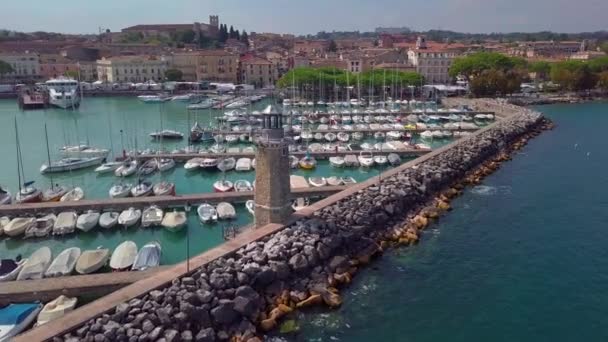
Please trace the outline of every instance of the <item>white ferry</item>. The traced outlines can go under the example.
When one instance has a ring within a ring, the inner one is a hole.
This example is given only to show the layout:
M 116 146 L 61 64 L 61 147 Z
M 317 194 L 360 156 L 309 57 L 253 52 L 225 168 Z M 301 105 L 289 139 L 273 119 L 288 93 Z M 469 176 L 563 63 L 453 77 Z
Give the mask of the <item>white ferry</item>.
M 72 108 L 76 108 L 80 105 L 79 86 L 78 80 L 62 77 L 60 78 L 48 80 L 45 84 L 49 92 L 49 101 L 51 105 L 65 109 Z

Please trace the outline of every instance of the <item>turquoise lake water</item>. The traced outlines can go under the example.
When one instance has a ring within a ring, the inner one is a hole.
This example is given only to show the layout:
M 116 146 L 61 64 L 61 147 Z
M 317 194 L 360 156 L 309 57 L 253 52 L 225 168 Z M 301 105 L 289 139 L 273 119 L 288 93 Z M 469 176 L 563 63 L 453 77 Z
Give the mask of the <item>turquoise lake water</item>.
M 46 110 L 20 111 L 15 100 L 0 100 L 0 153 L 3 162 L 0 171 L 0 184 L 6 186 L 13 194 L 18 190 L 14 121 L 17 117 L 26 180 L 35 180 L 38 188 L 45 189 L 51 186 L 51 177 L 39 173 L 40 166 L 47 161 L 44 125 L 48 126 L 49 142 L 52 160 L 58 159 L 60 146 L 88 142 L 91 146 L 111 148 L 119 155 L 122 148 L 129 150 L 136 146 L 140 150 L 148 148 L 159 149 L 161 144 L 150 140 L 148 134 L 161 128 L 161 114 L 163 128 L 187 132 L 195 119 L 205 125 L 221 114 L 219 110 L 195 111 L 189 117 L 185 102 L 166 102 L 161 110 L 160 104 L 145 104 L 134 98 L 86 98 L 79 109 L 73 112 L 52 108 Z M 254 220 L 242 204 L 236 205 L 238 217 L 234 222 L 203 226 L 198 221 L 194 207 L 189 217 L 188 228 L 178 233 L 171 233 L 159 228 L 146 230 L 138 229 L 104 231 L 98 230 L 63 237 L 25 240 L 0 238 L 0 258 L 11 258 L 19 254 L 26 256 L 42 246 L 50 246 L 55 256 L 67 247 L 79 246 L 83 249 L 93 249 L 102 246 L 113 249 L 125 240 L 132 240 L 140 246 L 152 240 L 159 240 L 163 248 L 162 264 L 172 264 L 186 259 L 186 242 L 190 240 L 190 255 L 198 254 L 223 242 L 222 227 L 230 225 L 245 226 Z M 85 191 L 86 199 L 108 198 L 108 189 L 119 180 L 113 174 L 97 175 L 90 169 L 53 175 L 53 182 L 68 186 L 81 186 Z M 176 168 L 161 175 L 164 179 L 175 182 L 177 194 L 212 192 L 212 184 L 222 176 L 220 172 L 186 172 L 179 163 Z M 294 170 L 294 174 L 305 176 L 351 176 L 360 181 L 376 175 L 385 169 L 373 168 L 364 172 L 358 169 L 336 169 L 331 167 L 327 161 L 319 161 L 318 167 L 314 171 Z M 249 172 L 227 172 L 226 178 L 233 181 L 240 179 L 255 180 L 255 171 Z M 170 151 L 177 147 L 185 147 L 188 141 L 164 143 L 162 147 Z M 265 100 L 254 105 L 253 109 L 263 109 L 271 100 Z M 161 177 L 158 173 L 151 177 L 152 182 L 159 181 Z M 127 180 L 132 183 L 137 181 L 134 176 Z M 438 141 L 433 146 L 441 145 L 447 141 Z
M 605 148 L 605 132 L 608 125 L 608 103 L 542 106 L 537 108 L 554 120 L 558 127 L 538 137 L 494 174 L 484 180 L 483 186 L 467 189 L 465 194 L 453 202 L 454 210 L 425 232 L 418 246 L 390 251 L 356 276 L 352 285 L 343 292 L 344 305 L 337 311 L 308 311 L 298 314 L 299 334 L 288 338 L 294 341 L 526 341 L 602 341 L 608 339 L 608 208 L 608 152 Z

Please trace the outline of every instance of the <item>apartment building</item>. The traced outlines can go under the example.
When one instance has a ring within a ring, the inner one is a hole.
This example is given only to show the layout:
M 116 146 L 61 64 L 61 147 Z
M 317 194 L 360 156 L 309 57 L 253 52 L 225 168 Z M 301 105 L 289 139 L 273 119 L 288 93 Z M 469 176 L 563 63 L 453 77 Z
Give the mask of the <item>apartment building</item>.
M 451 79 L 449 75 L 449 69 L 453 61 L 459 53 L 447 47 L 433 46 L 435 47 L 428 47 L 424 37 L 418 37 L 415 48 L 408 51 L 408 62 L 415 67 L 417 72 L 423 75 L 427 84 L 445 84 L 450 83 Z
M 162 81 L 165 77 L 165 72 L 168 68 L 168 63 L 163 57 L 145 56 L 117 56 L 115 57 L 103 58 L 97 61 L 97 74 L 100 81 L 112 83 L 119 83 L 126 82 L 139 83 L 151 81 L 156 82 Z
M 232 83 L 236 84 L 238 81 L 239 56 L 223 50 L 218 49 L 216 50 L 209 50 L 197 51 L 197 59 L 196 70 L 197 80 L 202 81 L 206 81 Z
M 33 82 L 41 80 L 40 71 L 40 62 L 39 55 L 34 53 L 0 53 L 0 60 L 6 62 L 12 67 L 13 71 L 7 74 L 1 75 L 0 76 L 3 82 L 19 83 L 24 82 Z
M 240 65 L 240 77 L 239 79 L 240 83 L 253 85 L 258 88 L 269 87 L 274 86 L 274 85 L 278 79 L 278 69 L 276 65 L 266 59 L 251 55 L 246 55 L 241 58 Z

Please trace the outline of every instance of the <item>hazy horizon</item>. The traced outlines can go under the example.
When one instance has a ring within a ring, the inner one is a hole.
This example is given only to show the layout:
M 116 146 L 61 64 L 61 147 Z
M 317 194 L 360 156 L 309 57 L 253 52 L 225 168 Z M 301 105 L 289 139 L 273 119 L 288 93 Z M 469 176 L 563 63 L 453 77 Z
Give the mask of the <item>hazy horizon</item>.
M 177 5 L 158 0 L 107 0 L 103 2 L 85 2 L 73 0 L 59 0 L 51 3 L 40 0 L 5 4 L 5 14 L 11 13 L 1 20 L 4 29 L 27 32 L 42 31 L 78 34 L 95 34 L 101 29 L 115 32 L 132 25 L 141 24 L 191 23 L 197 21 L 206 23 L 210 14 L 220 15 L 220 21 L 241 30 L 260 32 L 291 33 L 299 35 L 314 34 L 320 31 L 372 31 L 377 27 L 400 27 L 405 26 L 417 31 L 426 31 L 432 29 L 448 30 L 466 33 L 498 33 L 550 31 L 562 33 L 575 33 L 608 30 L 603 14 L 608 12 L 608 1 L 592 0 L 582 0 L 574 3 L 566 0 L 537 0 L 533 2 L 521 0 L 412 0 L 407 3 L 397 0 L 379 0 L 374 2 L 359 0 L 333 0 L 329 2 L 318 0 L 303 2 L 283 0 L 259 0 L 254 2 L 243 0 L 210 0 L 203 3 L 193 0 L 183 0 Z

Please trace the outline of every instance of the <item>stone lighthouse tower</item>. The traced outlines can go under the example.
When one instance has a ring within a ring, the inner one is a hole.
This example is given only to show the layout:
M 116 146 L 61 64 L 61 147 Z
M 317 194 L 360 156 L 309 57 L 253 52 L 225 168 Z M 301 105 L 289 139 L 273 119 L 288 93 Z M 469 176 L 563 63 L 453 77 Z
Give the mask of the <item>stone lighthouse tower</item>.
M 272 223 L 285 223 L 292 212 L 290 197 L 290 174 L 288 141 L 285 137 L 283 127 L 283 115 L 273 106 L 269 106 L 262 112 L 263 123 L 261 133 L 257 138 L 255 196 L 254 194 L 255 208 L 255 226 L 260 227 Z

